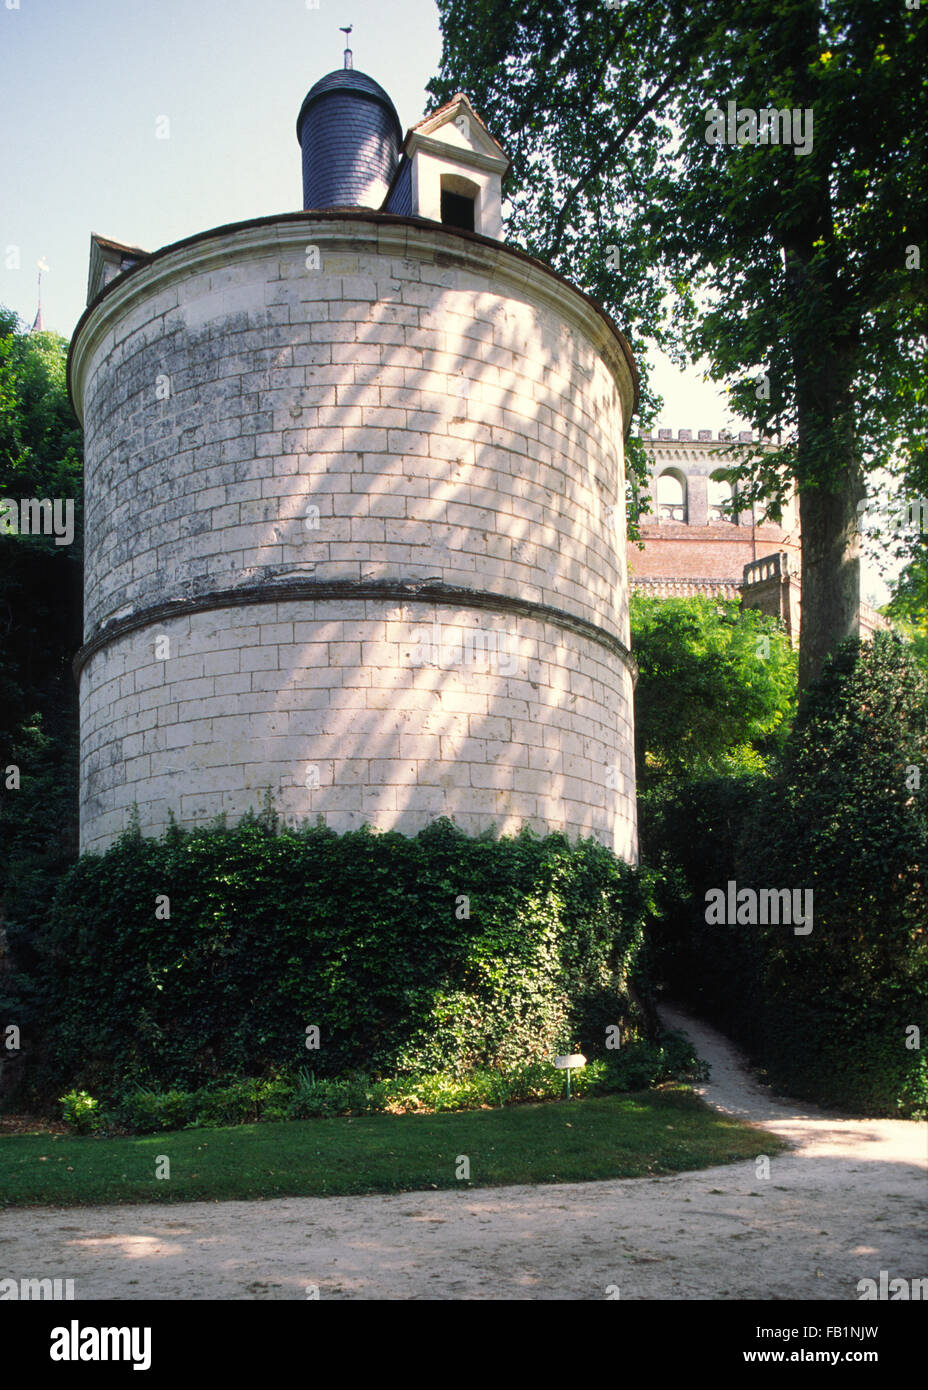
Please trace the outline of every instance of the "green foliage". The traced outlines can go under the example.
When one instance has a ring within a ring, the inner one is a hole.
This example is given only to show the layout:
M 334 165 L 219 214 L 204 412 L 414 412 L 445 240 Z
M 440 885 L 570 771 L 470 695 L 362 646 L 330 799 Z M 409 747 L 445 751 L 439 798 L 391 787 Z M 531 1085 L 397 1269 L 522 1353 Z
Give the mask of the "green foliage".
M 643 787 L 666 778 L 701 777 L 765 771 L 769 757 L 784 737 L 795 710 L 796 659 L 785 633 L 776 619 L 733 603 L 720 603 L 706 598 L 656 599 L 633 593 L 631 600 L 632 647 L 640 672 L 634 700 L 639 781 Z
M 53 537 L 5 533 L 6 512 L 0 525 L 0 606 L 3 652 L 0 668 L 0 910 L 14 969 L 0 978 L 0 1026 L 9 1019 L 22 1027 L 26 1045 L 32 1047 L 44 1008 L 35 950 L 58 880 L 77 855 L 77 692 L 70 664 L 82 636 L 81 432 L 65 390 L 66 342 L 55 333 L 19 333 L 16 315 L 0 308 L 0 498 L 70 499 L 76 503 L 74 544 L 57 546 Z M 19 768 L 20 788 L 7 787 L 6 768 Z
M 114 1127 L 138 1133 L 149 1133 L 193 1127 L 214 1127 L 255 1122 L 259 1120 L 276 1121 L 288 1117 L 294 1090 L 292 1079 L 283 1075 L 275 1075 L 265 1079 L 246 1078 L 224 1086 L 191 1090 L 175 1087 L 164 1088 L 136 1085 L 124 1089 L 107 1111 L 107 1119 Z
M 702 61 L 691 69 L 673 107 L 681 129 L 677 160 L 663 165 L 651 227 L 680 288 L 680 322 L 691 355 L 709 354 L 714 379 L 735 379 L 734 401 L 740 413 L 765 434 L 803 422 L 809 430 L 766 465 L 759 456 L 746 465 L 742 497 L 749 497 L 751 476 L 760 496 L 777 497 L 776 469 L 783 465 L 809 488 L 844 489 L 850 461 L 869 470 L 888 463 L 899 442 L 923 413 L 916 384 L 924 381 L 925 270 L 907 268 L 901 242 L 918 241 L 924 228 L 926 145 L 898 122 L 899 102 L 923 97 L 926 14 L 898 5 L 875 6 L 867 0 L 747 0 L 733 17 L 729 6 L 708 6 L 716 21 Z M 733 94 L 739 107 L 813 109 L 813 141 L 803 156 L 785 143 L 710 144 L 706 139 L 706 109 L 723 106 Z M 763 369 L 770 379 L 767 398 L 756 390 L 755 372 Z
M 7 1021 L 18 1023 L 28 1046 L 34 1044 L 45 1007 L 37 943 L 48 925 L 48 914 L 57 886 L 77 855 L 77 727 L 54 737 L 46 734 L 41 714 L 36 714 L 18 733 L 2 766 L 16 765 L 20 770 L 20 789 L 0 792 L 0 898 L 6 938 L 13 968 L 0 974 L 0 1026 Z
M 68 399 L 66 384 L 67 342 L 54 333 L 19 334 L 14 316 L 0 308 L 0 498 L 58 498 L 75 502 L 75 537 L 73 545 L 56 545 L 54 536 L 9 534 L 0 525 L 0 602 L 5 613 L 3 667 L 0 676 L 0 742 L 4 749 L 41 712 L 54 737 L 76 722 L 70 659 L 81 640 L 82 482 L 81 431 Z
M 928 675 L 928 558 L 926 558 L 922 583 L 923 591 L 920 595 L 916 594 L 909 583 L 907 588 L 905 578 L 900 579 L 900 584 L 889 603 L 880 610 L 893 624 L 894 628 L 910 646 L 911 655 L 924 673 Z M 909 581 L 912 579 L 910 566 Z
M 73 1089 L 59 1099 L 64 1121 L 78 1134 L 86 1134 L 96 1132 L 102 1124 L 99 1101 L 91 1096 L 87 1091 Z
M 157 842 L 129 832 L 102 856 L 84 855 L 61 886 L 46 950 L 48 1006 L 46 1077 L 34 1079 L 42 1088 L 71 1082 L 109 1093 L 130 1081 L 190 1088 L 309 1062 L 323 1079 L 362 1069 L 376 1075 L 507 1067 L 548 1057 L 566 1040 L 581 1039 L 592 1056 L 604 1047 L 603 1016 L 633 1039 L 645 1033 L 642 887 L 636 872 L 592 840 L 573 847 L 563 835 L 471 838 L 442 820 L 414 837 L 358 831 L 340 836 L 322 826 L 276 832 L 266 818 L 249 817 L 235 829 L 170 830 Z M 321 1029 L 321 1048 L 307 1051 L 306 1028 Z M 156 898 L 169 895 L 170 918 L 156 917 Z
M 886 565 L 904 558 L 908 561 L 895 579 L 891 601 L 884 611 L 914 643 L 922 666 L 928 670 L 928 530 L 920 531 L 910 526 L 900 537 L 893 536 L 894 545 L 888 545 L 881 534 L 877 536 Z M 922 498 L 928 499 L 928 447 L 918 462 L 917 476 L 910 478 L 908 485 L 911 503 Z
M 642 844 L 649 863 L 663 873 L 655 935 L 655 968 L 682 995 L 749 1046 L 786 1093 L 879 1114 L 928 1112 L 928 814 L 928 681 L 899 637 L 888 632 L 863 645 L 848 643 L 827 665 L 821 681 L 810 689 L 785 750 L 782 774 L 775 782 L 735 781 L 665 790 L 645 800 Z M 799 936 L 783 926 L 713 926 L 705 922 L 705 893 L 733 879 L 741 887 L 799 888 L 813 892 L 814 920 L 812 934 Z M 913 1026 L 920 1030 L 921 1048 L 906 1046 Z
M 911 646 L 911 655 L 924 673 L 928 676 L 928 618 L 917 622 L 913 621 L 897 620 L 894 625 L 903 637 Z
M 126 1088 L 109 1109 L 104 1120 L 110 1127 L 141 1134 L 195 1127 L 213 1128 L 246 1123 L 383 1113 L 433 1113 L 461 1111 L 562 1098 L 565 1090 L 564 1073 L 545 1060 L 505 1067 L 477 1069 L 462 1075 L 447 1071 L 377 1079 L 359 1071 L 327 1079 L 306 1068 L 282 1071 L 268 1078 L 243 1078 L 222 1086 L 186 1090 L 176 1087 L 164 1089 L 136 1085 Z M 585 1069 L 574 1071 L 571 1090 L 575 1096 L 634 1092 L 669 1080 L 698 1079 L 707 1073 L 685 1037 L 673 1032 L 660 1034 L 654 1041 L 638 1041 L 590 1062 Z M 80 1133 L 80 1120 L 68 1113 L 68 1121 Z
M 825 1078 L 848 1103 L 871 1105 L 908 1092 L 924 1109 L 928 1104 L 928 1053 L 905 1048 L 905 1028 L 914 1023 L 928 1037 L 928 681 L 898 637 L 889 632 L 858 648 L 851 643 L 834 658 L 804 705 L 786 752 L 783 781 L 783 808 L 769 846 L 770 866 L 780 882 L 802 884 L 814 889 L 815 929 L 802 948 L 778 935 L 770 941 L 766 978 L 777 1002 L 779 1027 L 769 1043 L 771 1066 L 793 1089 L 810 1086 L 802 1074 L 814 1055 L 813 1079 Z

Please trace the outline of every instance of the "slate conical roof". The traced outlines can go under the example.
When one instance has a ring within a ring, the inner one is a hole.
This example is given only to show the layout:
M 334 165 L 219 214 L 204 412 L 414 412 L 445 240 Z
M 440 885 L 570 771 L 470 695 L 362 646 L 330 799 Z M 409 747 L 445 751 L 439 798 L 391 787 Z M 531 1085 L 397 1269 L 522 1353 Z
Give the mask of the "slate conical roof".
M 375 80 L 353 68 L 341 68 L 327 74 L 312 87 L 303 101 L 297 122 L 297 136 L 302 148 L 303 209 L 321 209 L 342 206 L 380 208 L 387 193 L 400 158 L 402 132 L 397 112 L 388 94 Z
M 390 96 L 381 85 L 360 70 L 340 68 L 332 71 L 317 81 L 310 89 L 303 101 L 296 124 L 297 139 L 300 140 L 301 127 L 307 110 L 319 97 L 331 92 L 344 92 L 379 102 L 392 115 L 399 139 L 403 135 L 398 115 Z

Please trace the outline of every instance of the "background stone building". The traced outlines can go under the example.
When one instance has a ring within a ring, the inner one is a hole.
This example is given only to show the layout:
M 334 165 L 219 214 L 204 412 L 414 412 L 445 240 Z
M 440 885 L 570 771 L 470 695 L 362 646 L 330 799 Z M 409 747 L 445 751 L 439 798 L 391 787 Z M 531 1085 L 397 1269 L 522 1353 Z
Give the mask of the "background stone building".
M 633 542 L 628 543 L 628 566 L 631 589 L 656 597 L 703 595 L 735 600 L 781 619 L 794 645 L 798 644 L 801 609 L 801 558 L 798 504 L 795 494 L 786 502 L 780 524 L 765 519 L 763 505 L 727 510 L 735 490 L 723 475 L 737 458 L 737 446 L 750 447 L 753 437 L 750 431 L 734 435 L 724 432 L 714 436 L 711 430 L 664 429 L 641 433 L 650 466 L 650 512 L 640 520 L 643 549 Z M 888 623 L 869 604 L 860 603 L 860 626 L 863 637 Z
M 778 553 L 788 554 L 797 573 L 799 568 L 799 531 L 795 498 L 784 509 L 782 525 L 765 520 L 762 506 L 747 507 L 732 514 L 724 508 L 733 498 L 733 487 L 722 474 L 735 463 L 732 444 L 750 445 L 751 432 L 734 437 L 724 433 L 714 437 L 711 431 L 680 429 L 675 437 L 670 428 L 641 434 L 650 465 L 650 512 L 641 519 L 640 527 L 644 550 L 629 542 L 628 561 L 632 587 L 657 596 L 702 594 L 727 598 L 740 597 L 745 568 L 762 558 Z

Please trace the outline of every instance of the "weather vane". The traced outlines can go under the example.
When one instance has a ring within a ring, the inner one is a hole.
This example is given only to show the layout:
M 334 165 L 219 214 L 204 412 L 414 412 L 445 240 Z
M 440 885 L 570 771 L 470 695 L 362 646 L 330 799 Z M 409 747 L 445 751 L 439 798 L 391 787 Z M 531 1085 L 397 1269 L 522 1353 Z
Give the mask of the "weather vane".
M 353 67 L 353 59 L 352 52 L 348 44 L 348 37 L 351 33 L 353 29 L 353 24 L 346 27 L 340 27 L 340 31 L 346 34 L 346 46 L 344 52 L 344 66 L 347 70 Z

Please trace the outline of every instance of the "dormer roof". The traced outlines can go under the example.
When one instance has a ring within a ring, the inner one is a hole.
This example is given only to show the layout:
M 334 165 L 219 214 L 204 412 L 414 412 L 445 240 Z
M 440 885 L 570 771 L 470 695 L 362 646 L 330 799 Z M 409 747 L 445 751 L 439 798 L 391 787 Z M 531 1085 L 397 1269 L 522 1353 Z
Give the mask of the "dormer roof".
M 404 145 L 404 154 L 410 159 L 419 149 L 430 154 L 451 146 L 462 163 L 470 163 L 503 176 L 512 163 L 503 147 L 492 135 L 465 93 L 458 93 L 448 102 L 412 126 L 407 133 Z
M 112 279 L 121 272 L 130 268 L 148 257 L 150 253 L 140 248 L 119 243 L 92 232 L 87 294 L 87 303 L 90 304 Z

